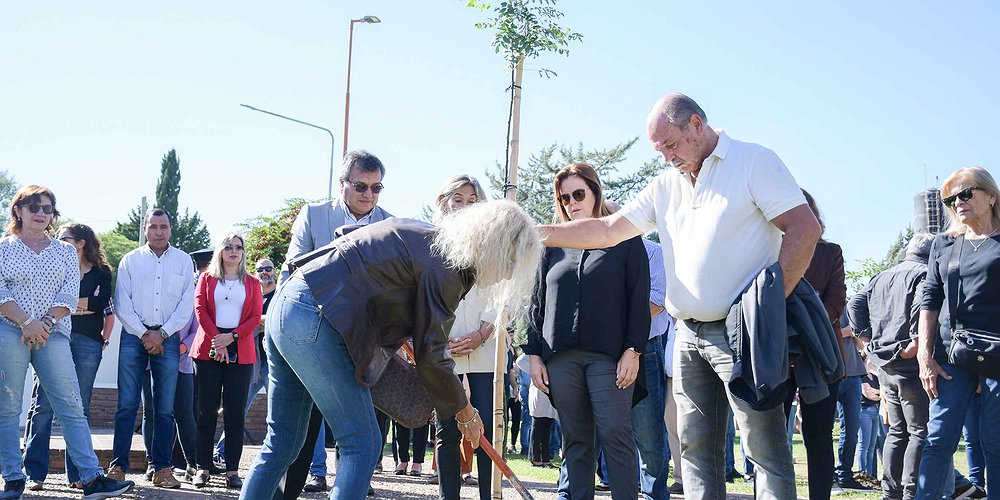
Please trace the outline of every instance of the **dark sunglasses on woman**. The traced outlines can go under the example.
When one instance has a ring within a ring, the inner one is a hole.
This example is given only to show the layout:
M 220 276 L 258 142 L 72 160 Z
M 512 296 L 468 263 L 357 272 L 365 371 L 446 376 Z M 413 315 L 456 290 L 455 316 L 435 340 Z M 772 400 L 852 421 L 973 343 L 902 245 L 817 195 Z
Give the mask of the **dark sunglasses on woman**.
M 586 195 L 586 190 L 581 188 L 581 189 L 574 190 L 571 194 L 560 194 L 559 199 L 561 205 L 566 206 L 570 203 L 570 197 L 577 202 L 581 202 L 585 199 Z
M 357 182 L 347 179 L 347 182 L 351 184 L 354 189 L 359 193 L 363 193 L 370 189 L 371 189 L 373 194 L 378 194 L 384 189 L 384 185 L 380 182 L 375 183 L 371 185 L 367 184 L 363 182 Z
M 54 211 L 54 205 L 42 205 L 35 203 L 25 205 L 21 205 L 22 207 L 26 207 L 29 212 L 34 213 L 38 213 L 40 210 L 46 214 L 52 214 Z
M 968 202 L 974 195 L 973 191 L 981 188 L 973 187 L 969 187 L 951 196 L 946 197 L 942 200 L 945 206 L 949 207 L 954 208 L 957 200 Z

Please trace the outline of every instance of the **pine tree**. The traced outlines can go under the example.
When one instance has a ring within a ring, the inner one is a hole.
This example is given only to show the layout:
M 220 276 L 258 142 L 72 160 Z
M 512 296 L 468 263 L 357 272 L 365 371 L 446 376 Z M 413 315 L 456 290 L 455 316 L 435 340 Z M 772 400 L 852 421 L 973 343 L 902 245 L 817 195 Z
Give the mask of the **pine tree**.
M 161 173 L 156 187 L 155 202 L 155 206 L 164 210 L 172 217 L 176 219 L 180 219 L 180 213 L 178 209 L 178 200 L 181 188 L 180 184 L 181 178 L 179 162 L 175 149 L 171 149 L 161 160 Z

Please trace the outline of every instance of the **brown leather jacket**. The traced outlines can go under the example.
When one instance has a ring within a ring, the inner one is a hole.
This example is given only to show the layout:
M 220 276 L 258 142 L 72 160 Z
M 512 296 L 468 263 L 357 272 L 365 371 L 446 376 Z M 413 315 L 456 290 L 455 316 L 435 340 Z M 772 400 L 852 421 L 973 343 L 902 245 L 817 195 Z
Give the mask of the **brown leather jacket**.
M 475 282 L 472 270 L 453 270 L 444 265 L 443 258 L 430 250 L 436 227 L 426 223 L 410 219 L 392 218 L 386 220 L 358 228 L 327 245 L 294 260 L 291 264 L 307 283 L 325 319 L 341 333 L 356 367 L 355 377 L 362 386 L 370 387 L 378 380 L 391 356 L 412 336 L 417 370 L 422 384 L 428 391 L 440 418 L 450 418 L 468 404 L 463 386 L 454 372 L 454 363 L 447 351 L 448 335 L 454 320 L 454 310 Z

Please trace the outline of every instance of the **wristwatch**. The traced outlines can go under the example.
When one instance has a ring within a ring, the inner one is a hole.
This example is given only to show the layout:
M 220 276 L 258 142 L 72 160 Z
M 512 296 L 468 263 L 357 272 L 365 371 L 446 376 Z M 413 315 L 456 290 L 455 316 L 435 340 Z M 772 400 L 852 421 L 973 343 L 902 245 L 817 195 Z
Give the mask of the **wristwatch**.
M 239 335 L 236 331 L 232 332 L 233 338 L 234 340 L 238 340 L 239 339 Z
M 635 353 L 637 357 L 641 356 L 641 353 L 634 347 L 629 347 L 627 350 Z
M 165 340 L 169 338 L 170 336 L 170 334 L 165 331 L 161 328 L 160 327 L 159 331 L 162 339 Z

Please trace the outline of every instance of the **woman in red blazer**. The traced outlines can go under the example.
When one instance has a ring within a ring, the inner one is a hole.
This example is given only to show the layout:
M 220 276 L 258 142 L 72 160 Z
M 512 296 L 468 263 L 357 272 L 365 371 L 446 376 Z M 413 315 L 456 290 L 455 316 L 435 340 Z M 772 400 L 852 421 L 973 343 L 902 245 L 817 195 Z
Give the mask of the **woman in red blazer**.
M 262 293 L 259 281 L 247 273 L 243 239 L 238 233 L 229 233 L 215 250 L 207 271 L 199 277 L 195 294 L 195 311 L 200 325 L 190 351 L 195 364 L 198 410 L 197 462 L 200 470 L 192 482 L 195 487 L 205 487 L 209 481 L 218 411 L 221 403 L 224 411 L 226 478 L 226 487 L 240 489 L 243 484 L 237 473 L 242 453 L 244 412 L 256 354 L 254 334 L 262 316 Z

